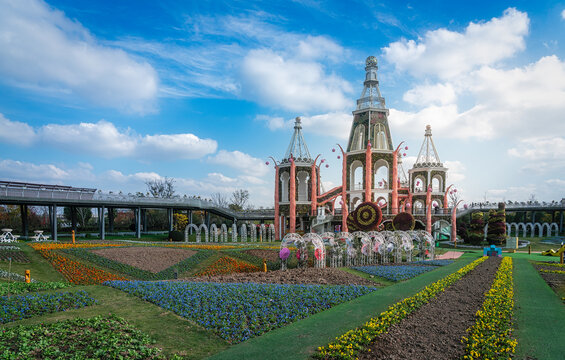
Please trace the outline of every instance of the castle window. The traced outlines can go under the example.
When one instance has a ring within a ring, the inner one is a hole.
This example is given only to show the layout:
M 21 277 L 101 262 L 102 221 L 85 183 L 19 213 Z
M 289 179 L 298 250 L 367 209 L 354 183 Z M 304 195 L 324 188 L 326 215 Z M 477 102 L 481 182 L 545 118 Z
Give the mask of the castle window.
M 355 130 L 353 138 L 351 150 L 362 150 L 364 147 L 364 142 L 365 126 L 361 124 L 355 128 Z
M 386 133 L 384 125 L 379 123 L 374 126 L 373 131 L 373 136 L 374 148 L 377 149 L 384 150 L 388 149 L 388 145 Z

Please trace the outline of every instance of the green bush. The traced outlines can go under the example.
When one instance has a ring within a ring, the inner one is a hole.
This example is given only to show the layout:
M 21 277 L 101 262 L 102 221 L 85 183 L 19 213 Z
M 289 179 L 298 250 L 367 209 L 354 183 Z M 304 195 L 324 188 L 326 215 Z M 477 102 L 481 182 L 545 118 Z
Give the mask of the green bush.
M 489 213 L 488 226 L 487 237 L 487 241 L 491 244 L 497 245 L 499 246 L 504 244 L 506 239 L 506 224 L 505 209 L 503 208 L 498 210 L 490 210 Z
M 471 216 L 471 221 L 468 232 L 469 238 L 469 243 L 473 245 L 480 245 L 483 240 L 484 236 L 484 226 L 485 226 L 483 218 L 484 218 L 484 212 L 474 212 Z

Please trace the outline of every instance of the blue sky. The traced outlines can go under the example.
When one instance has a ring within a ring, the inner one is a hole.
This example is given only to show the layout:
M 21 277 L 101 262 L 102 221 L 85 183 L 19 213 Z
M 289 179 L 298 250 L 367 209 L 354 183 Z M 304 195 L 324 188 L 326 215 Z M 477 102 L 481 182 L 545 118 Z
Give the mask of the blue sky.
M 194 2 L 162 1 L 0 0 L 0 179 L 91 187 L 107 191 L 144 192 L 144 181 L 161 177 L 175 178 L 177 193 L 205 196 L 218 192 L 228 195 L 237 188 L 249 189 L 254 206 L 272 206 L 274 169 L 263 164 L 270 155 L 280 160 L 289 144 L 294 116 L 303 117 L 304 135 L 312 155 L 322 154 L 330 166 L 321 172 L 327 190 L 340 182 L 341 169 L 332 147 L 346 143 L 356 99 L 362 94 L 365 57 L 375 55 L 379 62 L 380 88 L 390 110 L 389 120 L 395 145 L 403 140 L 409 145 L 405 166 L 409 169 L 423 140 L 425 126 L 430 123 L 441 160 L 450 168 L 448 182 L 456 185 L 465 201 L 527 200 L 532 193 L 540 200 L 559 200 L 565 196 L 565 2 L 535 1 L 454 2 L 288 1 L 202 1 Z

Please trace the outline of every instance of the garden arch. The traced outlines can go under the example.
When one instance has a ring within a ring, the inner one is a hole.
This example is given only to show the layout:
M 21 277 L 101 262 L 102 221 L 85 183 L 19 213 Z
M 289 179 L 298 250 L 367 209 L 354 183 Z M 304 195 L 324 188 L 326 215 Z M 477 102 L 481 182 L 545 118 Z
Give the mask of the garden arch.
M 379 159 L 379 160 L 375 162 L 374 167 L 375 171 L 374 176 L 374 189 L 389 189 L 389 167 L 388 162 L 383 159 Z
M 288 202 L 289 200 L 289 180 L 290 176 L 288 172 L 283 172 L 281 176 L 280 175 L 281 183 L 281 202 Z
M 242 224 L 241 227 L 240 234 L 242 243 L 243 242 L 247 242 L 247 228 L 246 224 Z
M 237 226 L 234 221 L 234 223 L 232 225 L 232 242 L 237 242 Z
M 350 166 L 350 190 L 362 190 L 363 188 L 363 167 L 364 169 L 363 164 L 360 160 L 354 160 Z
M 204 242 L 208 242 L 209 238 L 208 233 L 208 229 L 206 225 L 205 224 L 201 224 L 199 230 L 200 230 L 197 235 L 197 242 L 202 242 L 200 241 L 201 239 L 200 235 L 203 231 L 204 235 Z
M 255 224 L 251 223 L 250 225 L 249 223 L 249 230 L 251 235 L 250 237 L 250 241 L 252 242 L 256 242 L 257 240 L 257 227 Z
M 554 234 L 556 235 L 553 236 L 558 236 L 559 234 L 559 227 L 557 223 L 552 223 L 550 226 L 550 235 L 548 236 L 551 236 L 552 230 L 554 230 Z
M 184 232 L 184 236 L 185 242 L 188 242 L 189 240 L 189 231 L 190 229 L 194 229 L 197 239 L 199 239 L 200 235 L 199 227 L 194 224 L 190 224 L 186 226 Z
M 211 223 L 209 231 L 210 231 L 210 241 L 213 242 L 218 242 L 218 229 L 216 224 L 215 223 Z
M 223 242 L 227 242 L 228 240 L 228 232 L 227 225 L 224 223 L 222 223 L 220 229 L 220 241 Z
M 324 242 L 322 238 L 319 234 L 313 233 L 306 233 L 302 238 L 306 245 L 309 241 L 313 245 L 314 249 L 314 267 L 319 268 L 326 268 L 326 254 Z

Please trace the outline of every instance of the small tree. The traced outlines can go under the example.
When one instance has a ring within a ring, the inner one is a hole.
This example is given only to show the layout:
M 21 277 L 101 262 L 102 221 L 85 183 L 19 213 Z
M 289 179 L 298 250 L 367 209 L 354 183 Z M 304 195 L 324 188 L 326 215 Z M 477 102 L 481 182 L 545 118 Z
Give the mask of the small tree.
M 84 207 L 76 207 L 75 210 L 76 216 L 76 220 L 78 225 L 80 229 L 85 229 L 92 217 L 92 209 Z M 63 212 L 64 217 L 67 221 L 72 222 L 72 218 L 71 207 L 64 207 Z
M 175 192 L 174 185 L 175 180 L 172 178 L 168 178 L 166 177 L 163 179 L 147 180 L 145 183 L 147 187 L 147 191 L 154 197 L 159 198 L 172 198 Z
M 223 208 L 227 208 L 229 207 L 229 203 L 227 198 L 224 194 L 217 192 L 218 193 L 213 193 L 211 196 L 212 202 L 218 207 Z
M 471 215 L 471 223 L 469 227 L 469 233 L 468 231 L 469 238 L 469 242 L 473 245 L 480 245 L 483 240 L 484 236 L 484 214 L 481 212 L 476 212 Z
M 173 214 L 173 219 L 174 223 L 173 227 L 175 231 L 183 231 L 186 227 L 188 224 L 188 218 L 186 215 L 178 213 L 174 213 L 176 214 Z
M 505 208 L 504 203 L 499 203 L 499 207 L 498 210 L 490 210 L 489 213 L 488 226 L 487 237 L 487 241 L 491 244 L 498 245 L 502 245 L 506 239 Z
M 232 194 L 231 201 L 231 205 L 230 203 L 229 208 L 235 211 L 240 211 L 244 209 L 249 199 L 249 190 L 239 189 L 235 190 Z

